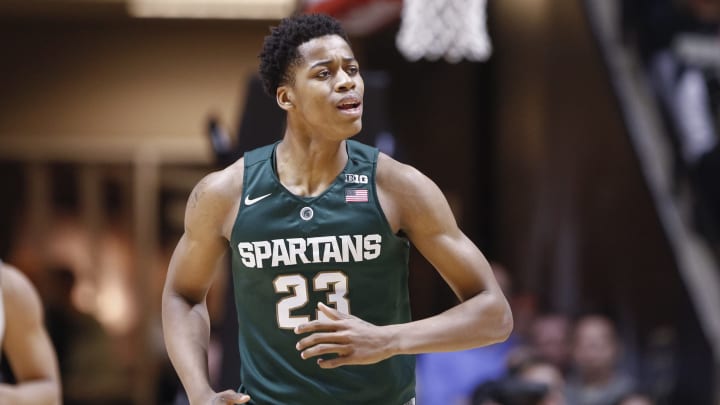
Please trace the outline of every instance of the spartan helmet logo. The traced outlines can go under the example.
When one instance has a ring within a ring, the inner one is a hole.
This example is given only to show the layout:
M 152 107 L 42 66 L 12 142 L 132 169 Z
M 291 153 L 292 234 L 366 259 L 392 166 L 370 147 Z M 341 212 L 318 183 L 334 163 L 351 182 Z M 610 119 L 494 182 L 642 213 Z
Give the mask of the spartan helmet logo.
M 300 212 L 300 216 L 303 220 L 307 221 L 313 218 L 314 214 L 314 212 L 312 208 L 308 207 L 303 207 Z

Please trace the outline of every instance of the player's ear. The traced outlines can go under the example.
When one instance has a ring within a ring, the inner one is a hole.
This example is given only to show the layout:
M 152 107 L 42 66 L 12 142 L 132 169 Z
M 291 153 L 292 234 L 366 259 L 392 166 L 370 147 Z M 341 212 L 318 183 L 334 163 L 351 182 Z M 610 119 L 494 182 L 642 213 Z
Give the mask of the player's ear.
M 287 85 L 283 85 L 278 87 L 276 91 L 276 101 L 280 108 L 286 111 L 290 110 L 294 107 L 293 100 L 294 98 L 292 93 L 292 89 Z

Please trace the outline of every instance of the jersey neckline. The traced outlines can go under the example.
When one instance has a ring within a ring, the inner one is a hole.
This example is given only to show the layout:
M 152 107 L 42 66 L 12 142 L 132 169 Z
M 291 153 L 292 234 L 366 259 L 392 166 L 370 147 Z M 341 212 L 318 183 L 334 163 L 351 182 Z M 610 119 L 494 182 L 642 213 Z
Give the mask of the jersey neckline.
M 295 194 L 282 184 L 277 173 L 276 166 L 276 150 L 279 144 L 283 140 L 281 140 L 274 143 L 270 156 L 270 163 L 272 179 L 280 189 L 284 193 L 290 196 L 290 197 L 307 205 L 311 204 L 320 199 L 329 193 L 340 184 L 340 179 L 342 174 L 347 173 L 351 160 L 350 148 L 349 145 L 348 140 L 342 141 L 344 142 L 347 155 L 347 161 L 344 167 L 336 176 L 332 183 L 318 195 L 309 197 L 305 197 Z

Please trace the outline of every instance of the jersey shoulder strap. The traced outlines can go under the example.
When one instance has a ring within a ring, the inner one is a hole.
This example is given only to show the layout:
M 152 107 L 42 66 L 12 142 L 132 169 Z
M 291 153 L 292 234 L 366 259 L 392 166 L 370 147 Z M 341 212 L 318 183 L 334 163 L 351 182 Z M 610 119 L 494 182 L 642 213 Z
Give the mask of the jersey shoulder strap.
M 270 158 L 276 145 L 278 142 L 270 144 L 245 152 L 244 157 L 244 165 L 246 169 L 255 165 Z
M 349 158 L 356 161 L 360 161 L 374 165 L 376 164 L 379 152 L 377 148 L 352 140 L 347 140 L 347 146 Z

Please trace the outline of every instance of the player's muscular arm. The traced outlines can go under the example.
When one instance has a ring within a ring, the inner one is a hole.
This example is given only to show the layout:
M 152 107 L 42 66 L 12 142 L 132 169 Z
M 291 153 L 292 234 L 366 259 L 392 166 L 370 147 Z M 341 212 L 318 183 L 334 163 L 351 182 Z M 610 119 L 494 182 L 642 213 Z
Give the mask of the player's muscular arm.
M 393 229 L 404 231 L 422 254 L 433 264 L 460 299 L 462 303 L 441 314 L 422 320 L 399 325 L 377 326 L 320 304 L 319 308 L 330 320 L 313 320 L 296 328 L 298 334 L 311 333 L 298 342 L 297 348 L 305 359 L 319 357 L 318 364 L 325 369 L 354 364 L 371 364 L 398 354 L 413 354 L 427 352 L 460 350 L 495 343 L 506 339 L 512 328 L 512 319 L 509 306 L 498 285 L 485 258 L 476 246 L 459 230 L 445 198 L 434 183 L 414 169 L 381 155 L 378 165 L 377 178 L 378 194 L 385 213 Z M 322 355 L 337 353 L 337 358 L 322 359 Z
M 378 176 L 379 189 L 383 196 L 381 202 L 388 207 L 388 216 L 393 218 L 419 251 L 438 271 L 460 300 L 460 304 L 436 316 L 406 324 L 390 327 L 395 335 L 393 351 L 397 354 L 410 354 L 426 352 L 460 350 L 500 342 L 508 337 L 512 329 L 512 317 L 508 303 L 494 277 L 489 264 L 481 252 L 458 227 L 445 197 L 434 183 L 415 169 L 382 156 L 377 170 L 388 176 Z
M 226 252 L 229 224 L 232 220 L 241 194 L 242 160 L 225 170 L 208 175 L 193 190 L 188 200 L 185 218 L 185 230 L 172 256 L 163 292 L 162 315 L 164 337 L 169 356 L 193 405 L 245 403 L 250 398 L 230 391 L 217 394 L 211 389 L 209 381 L 207 352 L 210 335 L 210 322 L 206 301 L 206 296 L 214 277 L 219 261 Z
M 7 326 L 2 348 L 9 361 L 18 383 L 14 385 L 0 384 L 0 405 L 47 404 L 60 404 L 60 383 L 57 360 L 53 346 L 43 324 L 43 311 L 39 297 L 27 278 L 15 269 L 5 266 L 2 272 L 3 292 Z

